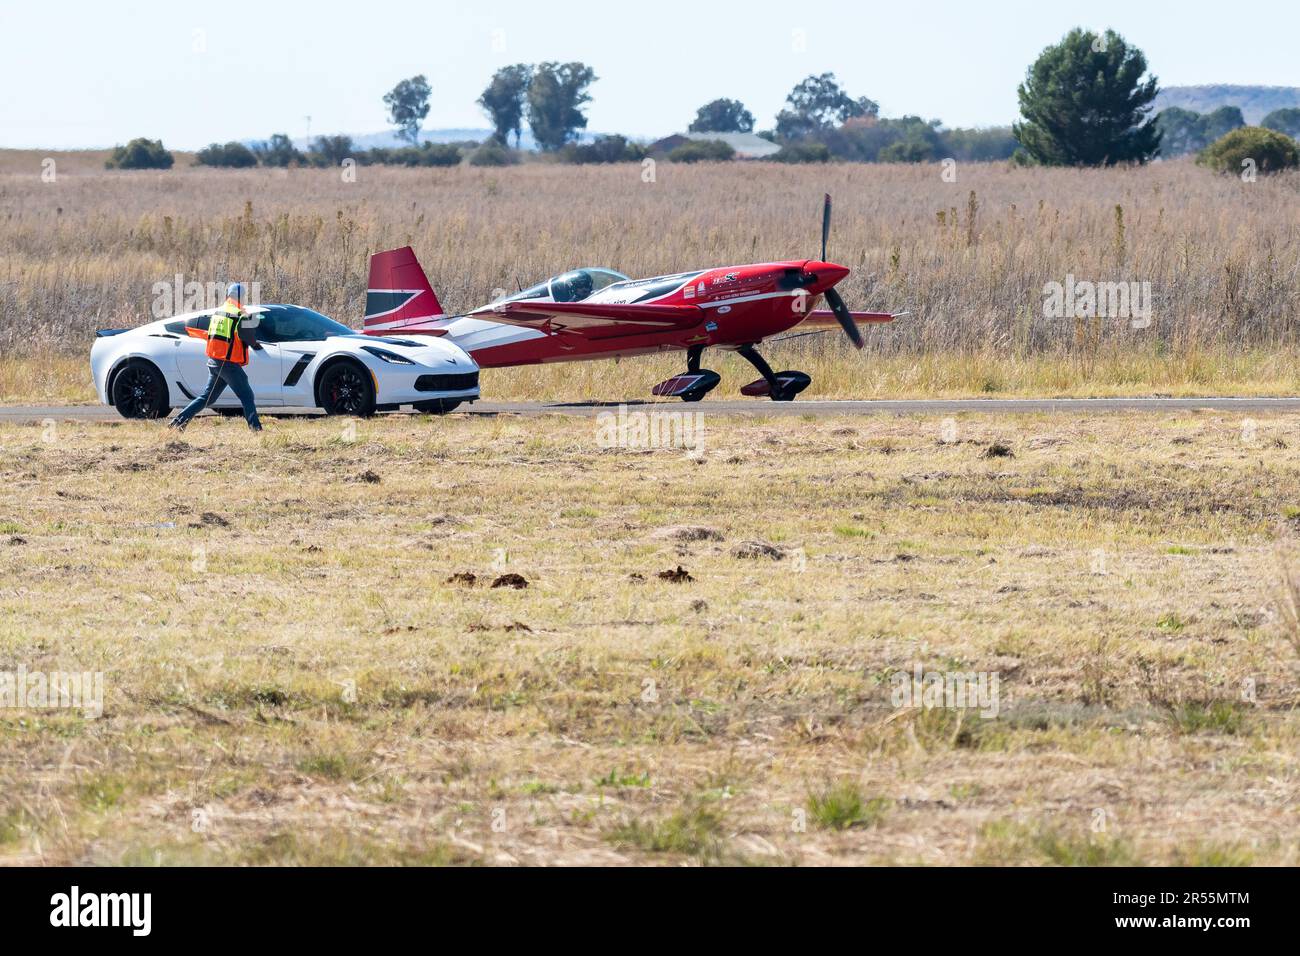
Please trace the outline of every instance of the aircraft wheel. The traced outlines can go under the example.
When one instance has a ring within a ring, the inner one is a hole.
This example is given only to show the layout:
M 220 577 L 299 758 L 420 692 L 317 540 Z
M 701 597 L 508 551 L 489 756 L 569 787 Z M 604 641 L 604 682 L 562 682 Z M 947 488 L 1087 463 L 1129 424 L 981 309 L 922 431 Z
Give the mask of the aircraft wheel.
M 776 377 L 783 385 L 779 394 L 771 394 L 772 400 L 786 402 L 791 401 L 811 384 L 811 377 L 804 373 L 793 369 L 777 373 Z

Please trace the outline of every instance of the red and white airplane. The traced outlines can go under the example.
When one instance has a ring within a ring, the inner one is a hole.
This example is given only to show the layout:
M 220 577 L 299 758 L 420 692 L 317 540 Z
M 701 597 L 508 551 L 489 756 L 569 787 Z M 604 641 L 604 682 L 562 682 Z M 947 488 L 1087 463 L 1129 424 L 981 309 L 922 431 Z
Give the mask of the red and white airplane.
M 763 377 L 741 389 L 743 394 L 789 402 L 812 382 L 808 375 L 798 371 L 774 372 L 755 348 L 760 342 L 806 321 L 836 320 L 857 349 L 864 345 L 857 322 L 891 322 L 894 313 L 851 312 L 833 287 L 850 273 L 848 268 L 825 261 L 832 200 L 828 194 L 824 201 L 821 258 L 707 269 L 636 280 L 604 268 L 584 268 L 567 272 L 461 315 L 446 315 L 410 246 L 372 255 L 364 323 L 365 333 L 384 336 L 426 334 L 447 337 L 484 368 L 650 354 L 677 349 L 686 350 L 687 371 L 654 386 L 653 394 L 697 402 L 720 383 L 720 375 L 699 365 L 705 347 L 732 349 L 750 361 Z M 831 310 L 811 309 L 820 295 Z

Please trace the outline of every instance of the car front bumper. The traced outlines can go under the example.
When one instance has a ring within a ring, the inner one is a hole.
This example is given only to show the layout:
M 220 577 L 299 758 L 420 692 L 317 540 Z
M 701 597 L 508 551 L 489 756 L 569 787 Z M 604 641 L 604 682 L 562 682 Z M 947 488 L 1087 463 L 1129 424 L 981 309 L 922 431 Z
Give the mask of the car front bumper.
M 382 374 L 376 375 L 376 402 L 380 405 L 401 405 L 440 399 L 463 401 L 474 401 L 480 397 L 477 368 L 467 372 L 461 365 L 452 370 L 415 365 L 410 367 L 388 367 Z

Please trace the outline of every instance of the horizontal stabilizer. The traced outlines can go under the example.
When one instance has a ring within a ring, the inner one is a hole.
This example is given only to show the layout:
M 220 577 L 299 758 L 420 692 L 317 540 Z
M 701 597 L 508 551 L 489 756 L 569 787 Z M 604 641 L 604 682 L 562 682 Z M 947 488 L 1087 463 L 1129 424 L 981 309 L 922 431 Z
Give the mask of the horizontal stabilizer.
M 891 313 L 852 311 L 851 316 L 857 322 L 864 323 L 883 323 L 893 321 L 897 316 Z M 835 325 L 839 323 L 831 310 L 812 310 L 801 324 L 812 324 L 816 325 L 825 324 Z

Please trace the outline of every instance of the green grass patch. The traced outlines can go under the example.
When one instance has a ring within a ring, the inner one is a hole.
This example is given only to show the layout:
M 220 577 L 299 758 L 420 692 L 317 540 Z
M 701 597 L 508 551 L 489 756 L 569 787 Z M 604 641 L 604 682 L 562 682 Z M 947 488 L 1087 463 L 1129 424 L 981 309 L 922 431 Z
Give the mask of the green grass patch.
M 1072 833 L 1041 823 L 1028 824 L 1009 820 L 996 820 L 985 824 L 979 830 L 974 862 L 978 865 L 1002 865 L 1020 863 L 1030 863 L 1086 867 L 1139 865 L 1139 861 L 1131 845 L 1127 840 L 1098 833 Z
M 623 823 L 607 832 L 606 839 L 620 849 L 630 848 L 652 853 L 670 853 L 714 859 L 720 855 L 722 847 L 721 815 L 714 810 L 697 806 L 682 810 L 660 820 L 634 820 Z
M 648 771 L 639 774 L 622 772 L 621 768 L 616 768 L 594 782 L 597 787 L 620 788 L 648 788 L 651 784 L 651 779 Z
M 875 537 L 875 533 L 868 529 L 856 526 L 848 525 L 836 525 L 833 530 L 836 536 L 843 538 L 855 538 L 870 539 Z
M 893 804 L 889 799 L 880 797 L 864 798 L 857 784 L 851 781 L 839 781 L 818 793 L 810 794 L 807 799 L 807 809 L 813 822 L 824 829 L 844 831 L 852 827 L 868 827 L 878 824 Z
M 88 809 L 95 811 L 103 811 L 119 805 L 126 793 L 127 787 L 124 778 L 115 775 L 105 774 L 90 778 L 79 785 L 76 792 L 79 801 Z
M 256 844 L 239 850 L 232 863 L 257 866 L 269 864 L 305 866 L 443 866 L 474 861 L 465 852 L 438 841 L 421 842 L 408 846 L 392 845 L 367 835 L 332 829 L 308 834 L 280 831 L 269 835 Z
M 319 752 L 308 755 L 298 762 L 297 769 L 310 775 L 337 781 L 349 780 L 356 781 L 369 774 L 368 762 L 352 754 L 342 753 Z
M 1213 733 L 1235 735 L 1241 732 L 1245 723 L 1246 715 L 1242 707 L 1234 702 L 1222 700 L 1184 702 L 1169 707 L 1170 719 L 1176 729 L 1182 734 Z
M 0 845 L 16 842 L 20 837 L 24 829 L 29 823 L 26 813 L 20 809 L 13 809 L 0 814 Z
M 528 795 L 544 795 L 557 793 L 561 791 L 560 786 L 542 781 L 527 781 L 519 785 L 518 789 L 520 793 Z

